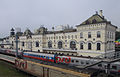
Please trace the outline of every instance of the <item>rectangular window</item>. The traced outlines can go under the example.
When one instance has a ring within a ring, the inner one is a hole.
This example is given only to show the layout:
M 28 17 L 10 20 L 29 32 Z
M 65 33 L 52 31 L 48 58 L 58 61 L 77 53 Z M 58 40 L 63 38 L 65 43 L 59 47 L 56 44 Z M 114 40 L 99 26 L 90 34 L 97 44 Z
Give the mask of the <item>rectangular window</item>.
M 22 42 L 22 46 L 24 46 L 24 42 Z
M 91 50 L 92 48 L 92 44 L 90 43 L 88 43 L 88 50 Z
M 58 36 L 56 36 L 56 39 L 58 39 Z
M 109 38 L 109 33 L 108 31 L 107 37 Z
M 117 66 L 111 66 L 113 67 L 111 68 L 116 70 L 117 68 Z
M 99 30 L 97 33 L 97 38 L 100 38 L 101 36 L 101 34 Z
M 76 40 L 77 39 L 77 35 L 75 35 Z
M 83 38 L 83 33 L 81 31 L 80 36 L 80 38 Z
M 113 32 L 112 34 L 112 40 L 113 38 Z
M 101 44 L 99 43 L 97 43 L 97 50 L 101 50 Z
M 64 39 L 64 36 L 62 36 L 62 39 Z
M 88 38 L 91 38 L 91 32 L 88 32 Z
M 70 36 L 68 34 L 68 39 L 70 39 Z
M 67 36 L 65 36 L 65 39 L 67 39 Z
M 36 42 L 36 47 L 39 47 L 39 42 Z
M 73 40 L 73 35 L 71 37 Z
M 83 43 L 80 43 L 80 49 L 83 49 Z

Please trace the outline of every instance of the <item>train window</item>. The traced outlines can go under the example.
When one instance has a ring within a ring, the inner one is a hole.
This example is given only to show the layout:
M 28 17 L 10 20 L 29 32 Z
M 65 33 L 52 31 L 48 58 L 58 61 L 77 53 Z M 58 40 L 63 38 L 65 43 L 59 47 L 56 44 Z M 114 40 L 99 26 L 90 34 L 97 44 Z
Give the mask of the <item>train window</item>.
M 81 64 L 83 64 L 85 63 L 81 61 Z
M 40 56 L 43 58 L 44 58 L 44 56 Z
M 70 61 L 74 63 L 74 60 L 72 60 Z
M 102 67 L 102 64 L 98 64 L 98 67 Z
M 39 57 L 39 55 L 36 55 L 36 57 Z
M 49 56 L 46 58 L 49 59 Z
M 112 66 L 112 69 L 117 69 L 117 66 Z
M 89 64 L 89 62 L 86 62 L 86 64 Z
M 80 61 L 76 60 L 76 63 Z
M 54 58 L 52 57 L 50 58 L 54 60 Z

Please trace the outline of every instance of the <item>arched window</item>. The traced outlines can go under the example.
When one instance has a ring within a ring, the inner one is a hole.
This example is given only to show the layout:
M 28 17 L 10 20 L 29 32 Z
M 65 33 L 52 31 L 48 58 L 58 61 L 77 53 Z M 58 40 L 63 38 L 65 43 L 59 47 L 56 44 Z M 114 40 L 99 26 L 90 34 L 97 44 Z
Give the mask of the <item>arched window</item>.
M 70 48 L 74 50 L 75 48 L 76 50 L 76 43 L 73 41 L 71 41 L 70 44 Z
M 80 49 L 84 49 L 83 43 L 80 43 Z
M 92 44 L 90 43 L 88 43 L 88 50 L 91 50 L 92 48 Z
M 39 47 L 39 42 L 36 42 L 36 47 Z
M 101 35 L 100 31 L 97 31 L 97 38 L 100 38 L 101 36 Z
M 101 50 L 101 44 L 99 43 L 97 43 L 97 50 Z
M 60 40 L 58 43 L 58 48 L 61 49 L 62 47 L 62 42 Z
M 52 42 L 50 40 L 48 43 L 48 48 L 52 48 Z

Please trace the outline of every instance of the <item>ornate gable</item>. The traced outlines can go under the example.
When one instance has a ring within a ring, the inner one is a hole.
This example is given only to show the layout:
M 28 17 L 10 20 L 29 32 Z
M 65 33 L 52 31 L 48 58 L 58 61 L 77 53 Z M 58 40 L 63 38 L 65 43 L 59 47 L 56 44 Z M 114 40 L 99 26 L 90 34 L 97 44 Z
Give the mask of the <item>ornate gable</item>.
M 96 14 L 92 16 L 82 23 L 80 25 L 92 24 L 97 23 L 103 22 L 107 22 L 107 20 L 103 17 L 99 16 L 101 15 Z
M 85 21 L 83 22 L 79 25 L 77 25 L 77 27 L 82 25 L 93 24 L 105 22 L 110 22 L 106 20 L 102 14 L 103 13 L 99 14 L 96 12 L 96 14 L 95 14 L 89 18 Z

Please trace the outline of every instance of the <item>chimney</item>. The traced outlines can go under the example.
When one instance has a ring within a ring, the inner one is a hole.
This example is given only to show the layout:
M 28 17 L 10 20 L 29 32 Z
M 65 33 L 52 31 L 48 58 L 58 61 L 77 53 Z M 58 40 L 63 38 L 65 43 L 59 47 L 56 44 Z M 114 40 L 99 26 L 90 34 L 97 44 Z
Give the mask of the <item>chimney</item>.
M 97 14 L 98 14 L 97 10 L 96 13 Z
M 102 18 L 103 16 L 103 11 L 101 10 L 100 9 L 99 14 Z
M 54 31 L 54 27 L 52 27 L 53 32 Z

